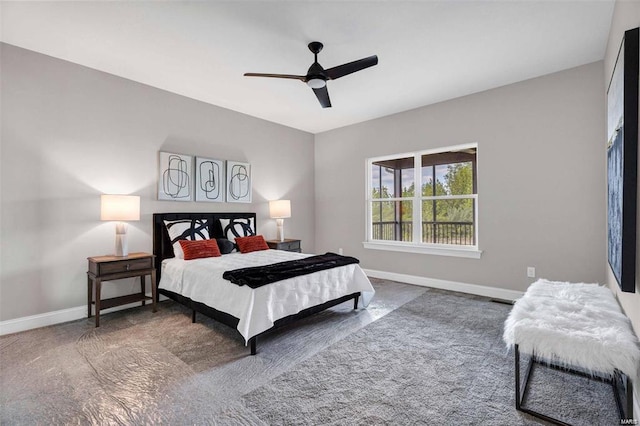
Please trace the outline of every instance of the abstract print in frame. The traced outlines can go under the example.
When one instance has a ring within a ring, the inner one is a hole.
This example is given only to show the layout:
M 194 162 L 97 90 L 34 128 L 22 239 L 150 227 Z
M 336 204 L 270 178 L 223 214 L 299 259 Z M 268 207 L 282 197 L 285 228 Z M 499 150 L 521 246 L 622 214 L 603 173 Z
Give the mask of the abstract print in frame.
M 158 191 L 158 200 L 192 201 L 192 157 L 187 155 L 160 152 L 160 161 Z
M 625 32 L 616 62 L 607 93 L 607 207 L 607 218 L 608 224 L 607 239 L 608 262 L 622 292 L 635 292 L 637 172 L 638 138 L 638 90 L 639 68 L 639 27 Z
M 196 157 L 195 172 L 195 201 L 220 202 L 224 202 L 225 190 L 225 174 L 224 161 L 200 157 Z
M 231 202 L 250 203 L 252 198 L 251 173 L 251 167 L 249 163 L 245 163 L 232 161 L 227 161 L 227 202 Z

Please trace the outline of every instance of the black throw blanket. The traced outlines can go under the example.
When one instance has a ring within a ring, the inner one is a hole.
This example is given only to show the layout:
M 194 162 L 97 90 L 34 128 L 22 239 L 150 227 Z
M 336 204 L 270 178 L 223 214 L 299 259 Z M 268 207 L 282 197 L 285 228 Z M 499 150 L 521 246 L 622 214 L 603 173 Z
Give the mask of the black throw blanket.
M 228 280 L 240 286 L 245 285 L 255 289 L 264 285 L 294 277 L 313 273 L 319 271 L 356 263 L 360 261 L 353 257 L 344 256 L 329 252 L 325 254 L 313 256 L 297 260 L 281 262 L 262 266 L 243 268 L 224 272 L 223 278 Z

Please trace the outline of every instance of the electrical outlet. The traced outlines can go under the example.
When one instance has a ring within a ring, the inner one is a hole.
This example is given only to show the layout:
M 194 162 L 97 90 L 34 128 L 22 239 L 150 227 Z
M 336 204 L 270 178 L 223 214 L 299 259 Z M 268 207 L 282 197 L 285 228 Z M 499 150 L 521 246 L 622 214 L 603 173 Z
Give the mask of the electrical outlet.
M 535 267 L 527 267 L 527 277 L 531 278 L 535 278 L 536 274 L 535 271 Z
M 341 248 L 338 249 L 338 254 L 341 255 L 343 255 L 343 249 Z

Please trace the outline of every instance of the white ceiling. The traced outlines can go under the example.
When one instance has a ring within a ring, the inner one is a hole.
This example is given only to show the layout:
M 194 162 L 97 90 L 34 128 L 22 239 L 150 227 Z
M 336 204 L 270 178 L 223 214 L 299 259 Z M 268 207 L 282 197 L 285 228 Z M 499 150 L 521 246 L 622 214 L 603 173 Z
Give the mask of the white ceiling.
M 581 1 L 464 1 L 451 0 L 415 2 L 388 1 L 326 2 L 310 1 L 204 2 L 0 2 L 1 41 L 66 60 L 199 100 L 309 132 L 316 133 L 473 93 L 603 59 L 615 0 Z M 325 44 L 318 61 L 326 68 L 375 54 L 379 57 L 379 65 L 328 83 L 333 108 L 322 109 L 310 88 L 300 81 L 242 77 L 245 72 L 304 74 L 314 59 L 306 45 L 315 39 Z

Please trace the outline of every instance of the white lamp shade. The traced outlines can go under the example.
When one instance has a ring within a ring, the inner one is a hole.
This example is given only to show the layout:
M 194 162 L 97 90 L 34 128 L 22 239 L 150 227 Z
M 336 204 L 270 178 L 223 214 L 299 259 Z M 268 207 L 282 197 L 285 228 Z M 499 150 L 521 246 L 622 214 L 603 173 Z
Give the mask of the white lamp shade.
M 116 195 L 101 195 L 101 220 L 106 221 L 136 221 L 140 220 L 140 196 Z
M 284 218 L 291 218 L 291 207 L 290 200 L 276 200 L 269 202 L 270 212 L 270 217 L 275 219 Z

